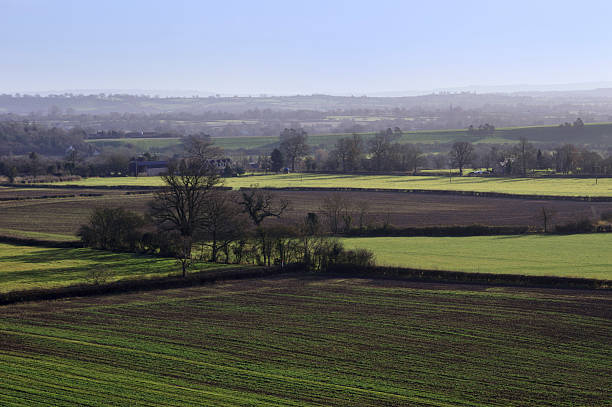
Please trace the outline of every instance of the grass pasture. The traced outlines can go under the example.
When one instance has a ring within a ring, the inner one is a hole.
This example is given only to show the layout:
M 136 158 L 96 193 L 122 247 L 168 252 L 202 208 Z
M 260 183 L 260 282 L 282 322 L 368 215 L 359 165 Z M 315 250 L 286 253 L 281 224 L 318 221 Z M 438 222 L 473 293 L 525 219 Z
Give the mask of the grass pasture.
M 607 280 L 612 280 L 612 234 L 581 234 L 577 235 L 526 235 L 504 236 L 448 237 L 395 237 L 351 238 L 341 239 L 347 248 L 367 248 L 374 251 L 378 265 L 398 266 L 421 269 L 489 273 L 588 278 Z
M 145 151 L 158 151 L 166 148 L 181 145 L 182 139 L 180 138 L 119 138 L 115 139 L 92 139 L 86 140 L 86 142 L 101 148 L 133 147 Z
M 36 247 L 4 244 L 0 244 L 0 293 L 38 288 L 56 288 L 75 284 L 90 283 L 88 279 L 91 270 L 102 269 L 109 270 L 108 282 L 129 278 L 143 278 L 180 273 L 180 267 L 174 259 L 163 258 L 125 253 L 115 253 L 84 248 L 76 249 Z M 216 268 L 223 268 L 224 265 L 202 263 L 197 265 L 197 269 Z
M 368 175 L 296 173 L 292 174 L 266 175 L 245 176 L 225 179 L 225 185 L 235 188 L 254 186 L 282 188 L 286 187 L 349 188 L 422 189 L 426 190 L 492 192 L 522 195 L 591 196 L 599 196 L 612 197 L 612 178 L 601 178 L 596 181 L 592 178 L 506 178 L 484 177 L 456 177 L 424 176 L 392 175 Z M 89 178 L 76 181 L 67 181 L 54 184 L 61 185 L 100 186 L 159 186 L 164 185 L 159 177 L 116 177 L 112 178 Z
M 595 179 L 585 178 L 504 178 L 482 177 L 454 177 L 426 176 L 378 175 L 303 174 L 283 174 L 281 175 L 267 175 L 231 178 L 226 180 L 226 185 L 236 188 L 257 184 L 262 187 L 307 187 L 360 188 L 414 189 L 456 191 L 493 192 L 522 195 L 589 196 L 612 196 L 612 178 L 599 179 L 596 184 Z
M 490 288 L 351 279 L 278 278 L 230 282 L 213 286 L 3 306 L 0 316 L 0 400 L 1 406 L 148 405 L 237 405 L 456 406 L 493 406 L 534 405 L 542 406 L 611 405 L 612 344 L 611 297 L 607 292 Z

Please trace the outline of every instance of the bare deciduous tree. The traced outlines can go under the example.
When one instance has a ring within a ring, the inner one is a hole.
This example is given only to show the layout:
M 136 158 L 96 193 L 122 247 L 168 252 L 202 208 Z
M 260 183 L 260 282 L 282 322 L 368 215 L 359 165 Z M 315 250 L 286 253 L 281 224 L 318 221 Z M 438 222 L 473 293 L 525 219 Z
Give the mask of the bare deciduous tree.
M 351 202 L 346 195 L 339 193 L 333 193 L 324 198 L 320 208 L 321 211 L 326 218 L 331 232 L 332 234 L 336 234 L 342 231 L 348 231 L 352 224 L 352 207 Z
M 460 177 L 463 175 L 463 168 L 473 160 L 474 154 L 474 148 L 471 143 L 467 142 L 460 141 L 454 143 L 450 152 L 449 157 L 452 165 L 459 168 Z
M 225 261 L 229 262 L 228 249 L 231 243 L 236 241 L 245 235 L 244 231 L 246 227 L 246 221 L 240 207 L 231 199 L 228 191 L 216 190 L 209 194 L 204 205 L 204 210 L 206 217 L 201 233 L 198 236 L 198 240 L 201 240 L 203 245 L 209 247 L 211 251 L 210 262 L 217 262 L 220 250 L 226 253 Z
M 295 171 L 296 162 L 309 153 L 310 149 L 309 145 L 307 143 L 307 133 L 302 129 L 294 130 L 296 129 L 284 129 L 280 136 L 280 149 L 287 160 L 291 162 L 291 170 Z
M 551 224 L 552 220 L 556 213 L 555 209 L 551 207 L 549 207 L 543 206 L 542 208 L 541 206 L 538 216 L 538 218 L 542 221 L 543 225 L 544 233 L 548 233 L 549 225 Z
M 280 217 L 287 208 L 288 206 L 288 201 L 281 199 L 277 200 L 275 196 L 271 193 L 257 188 L 250 189 L 252 190 L 242 192 L 242 196 L 239 203 L 243 208 L 243 210 L 253 222 L 256 227 L 258 228 L 265 218 L 270 217 Z
M 199 231 L 203 229 L 209 220 L 206 210 L 209 197 L 214 188 L 221 183 L 219 175 L 215 169 L 205 161 L 198 159 L 187 159 L 180 162 L 178 168 L 170 168 L 168 174 L 162 176 L 165 185 L 160 191 L 156 193 L 149 209 L 150 216 L 161 230 L 178 232 L 181 242 L 181 249 L 178 254 L 182 267 L 184 277 L 191 258 L 191 251 L 194 235 Z

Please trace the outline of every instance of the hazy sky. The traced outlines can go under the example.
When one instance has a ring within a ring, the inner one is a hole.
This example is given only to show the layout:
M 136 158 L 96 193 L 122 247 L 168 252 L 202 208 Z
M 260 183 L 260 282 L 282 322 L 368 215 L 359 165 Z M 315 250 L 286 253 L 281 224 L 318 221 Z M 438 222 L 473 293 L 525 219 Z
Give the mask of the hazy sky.
M 88 89 L 176 89 L 210 91 L 228 94 L 355 93 L 435 89 L 468 85 L 537 84 L 612 81 L 612 1 L 514 0 L 510 1 L 428 0 L 408 1 L 333 1 L 236 1 L 36 0 L 0 0 L 0 92 Z

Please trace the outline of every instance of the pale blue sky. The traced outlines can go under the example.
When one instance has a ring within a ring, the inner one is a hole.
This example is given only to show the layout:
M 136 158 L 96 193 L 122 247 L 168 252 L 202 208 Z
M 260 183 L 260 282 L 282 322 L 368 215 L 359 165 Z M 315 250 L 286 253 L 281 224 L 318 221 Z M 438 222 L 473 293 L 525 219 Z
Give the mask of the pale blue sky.
M 233 94 L 352 93 L 357 94 L 384 91 L 425 90 L 472 85 L 539 84 L 612 81 L 612 1 L 493 1 L 425 1 L 314 1 L 225 1 L 0 0 L 0 92 L 82 89 L 186 89 Z

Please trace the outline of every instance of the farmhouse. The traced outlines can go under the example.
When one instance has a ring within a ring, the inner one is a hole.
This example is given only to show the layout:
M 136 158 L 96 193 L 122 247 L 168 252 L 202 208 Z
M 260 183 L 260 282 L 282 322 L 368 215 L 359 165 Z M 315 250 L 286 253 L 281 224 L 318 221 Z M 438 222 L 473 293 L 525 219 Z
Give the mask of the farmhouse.
M 493 174 L 497 175 L 495 176 L 499 176 L 510 175 L 512 172 L 512 166 L 514 162 L 514 159 L 510 158 L 508 158 L 496 163 L 492 170 Z
M 129 171 L 130 175 L 137 176 L 141 175 L 148 176 L 157 176 L 167 171 L 168 167 L 168 161 L 142 161 L 134 160 L 129 163 Z

